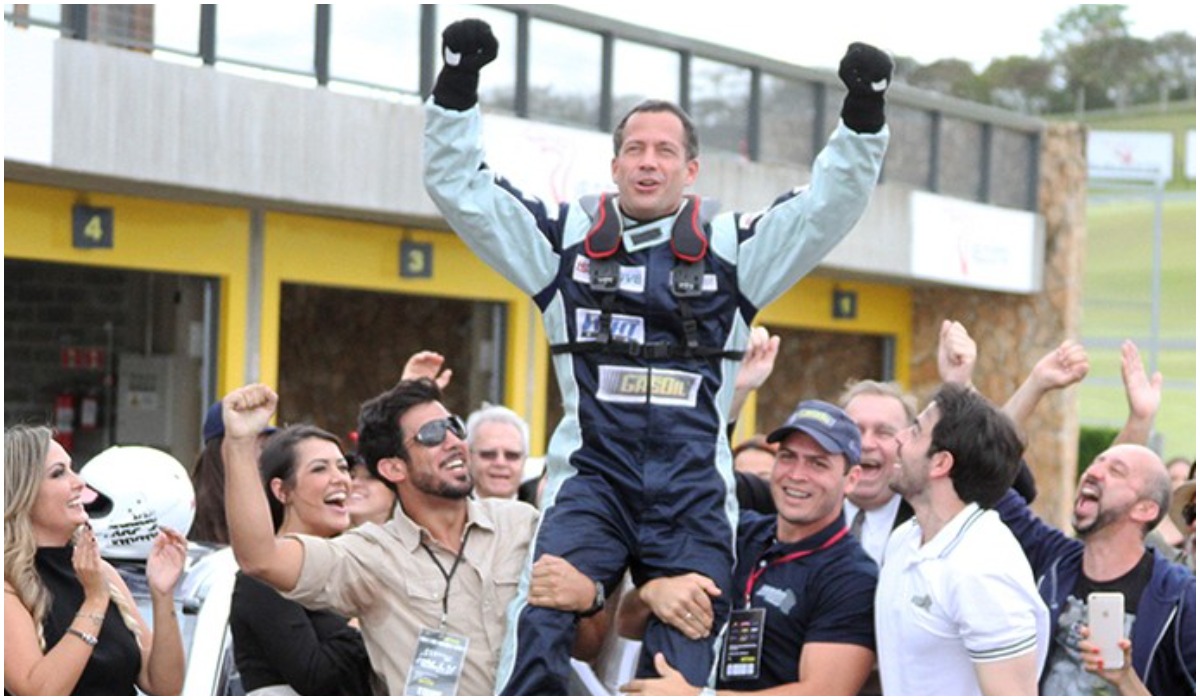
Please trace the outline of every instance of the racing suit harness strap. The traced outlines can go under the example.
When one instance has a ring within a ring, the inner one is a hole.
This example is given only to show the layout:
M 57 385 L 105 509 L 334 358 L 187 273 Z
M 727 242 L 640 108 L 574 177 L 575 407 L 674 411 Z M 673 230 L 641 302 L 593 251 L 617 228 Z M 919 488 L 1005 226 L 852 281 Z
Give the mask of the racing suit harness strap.
M 556 344 L 550 347 L 552 354 L 575 353 L 594 353 L 650 359 L 707 358 L 741 359 L 744 352 L 700 345 L 699 338 L 699 322 L 687 299 L 702 295 L 705 270 L 704 259 L 708 249 L 708 238 L 704 230 L 707 220 L 702 220 L 702 203 L 699 197 L 692 195 L 686 196 L 672 226 L 670 244 L 677 263 L 671 273 L 671 291 L 678 301 L 685 343 L 641 343 L 625 339 L 614 339 L 611 334 L 612 316 L 620 281 L 620 266 L 613 257 L 620 246 L 623 234 L 623 220 L 614 196 L 604 193 L 587 209 L 594 209 L 594 223 L 585 240 L 585 251 L 589 259 L 589 286 L 599 299 L 600 311 L 594 339 Z

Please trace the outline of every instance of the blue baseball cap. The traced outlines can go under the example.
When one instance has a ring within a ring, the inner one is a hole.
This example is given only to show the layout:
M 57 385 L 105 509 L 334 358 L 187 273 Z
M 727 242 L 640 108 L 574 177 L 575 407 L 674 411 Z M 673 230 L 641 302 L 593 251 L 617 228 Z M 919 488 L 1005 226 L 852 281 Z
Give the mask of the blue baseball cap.
M 213 439 L 223 438 L 225 434 L 225 428 L 223 420 L 223 409 L 221 401 L 217 401 L 207 409 L 202 429 L 203 442 L 206 443 Z M 262 431 L 262 434 L 270 434 L 277 430 L 274 426 L 269 426 Z
M 844 454 L 850 466 L 859 464 L 861 457 L 861 434 L 854 421 L 841 409 L 831 404 L 817 400 L 808 400 L 800 402 L 784 425 L 776 429 L 767 436 L 767 441 L 771 443 L 779 443 L 796 431 L 801 431 L 813 438 L 823 449 L 832 454 Z

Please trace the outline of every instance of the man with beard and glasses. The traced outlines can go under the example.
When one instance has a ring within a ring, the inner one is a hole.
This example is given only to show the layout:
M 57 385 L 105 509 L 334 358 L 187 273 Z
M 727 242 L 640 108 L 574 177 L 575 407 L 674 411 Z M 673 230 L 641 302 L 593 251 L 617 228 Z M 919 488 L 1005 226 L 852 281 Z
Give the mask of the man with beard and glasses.
M 226 509 L 234 552 L 243 570 L 308 608 L 327 609 L 358 619 L 375 669 L 385 680 L 389 694 L 443 694 L 490 695 L 505 627 L 504 611 L 515 593 L 537 520 L 536 510 L 515 500 L 473 500 L 463 422 L 442 406 L 439 386 L 427 379 L 403 381 L 361 407 L 359 423 L 359 449 L 370 471 L 397 492 L 400 506 L 385 524 L 367 523 L 336 538 L 275 537 L 256 464 L 255 440 L 275 411 L 278 396 L 264 384 L 238 388 L 223 400 L 226 431 L 223 453 L 227 469 Z M 588 588 L 593 583 L 577 572 L 567 571 Z M 345 502 L 331 497 L 330 508 L 345 508 Z
M 1016 493 L 1009 491 L 996 508 L 1021 544 L 1038 581 L 1039 592 L 1050 608 L 1053 634 L 1051 652 L 1039 685 L 1042 695 L 1116 694 L 1195 695 L 1195 576 L 1183 566 L 1169 561 L 1143 541 L 1167 512 L 1171 494 L 1170 478 L 1161 458 L 1145 446 L 1161 396 L 1161 376 L 1147 377 L 1135 345 L 1127 341 L 1122 348 L 1122 374 L 1131 413 L 1117 443 L 1097 456 L 1081 476 L 1071 515 L 1075 539 L 1040 521 Z M 1104 669 L 1098 662 L 1097 648 L 1087 640 L 1087 599 L 1093 591 L 1119 591 L 1125 596 L 1125 638 L 1120 642 L 1125 658 L 1121 669 Z M 1043 393 L 1078 382 L 1086 372 L 1070 372 L 1071 356 L 1067 343 L 1040 360 L 1014 398 L 1025 407 L 1020 415 L 1028 415 Z

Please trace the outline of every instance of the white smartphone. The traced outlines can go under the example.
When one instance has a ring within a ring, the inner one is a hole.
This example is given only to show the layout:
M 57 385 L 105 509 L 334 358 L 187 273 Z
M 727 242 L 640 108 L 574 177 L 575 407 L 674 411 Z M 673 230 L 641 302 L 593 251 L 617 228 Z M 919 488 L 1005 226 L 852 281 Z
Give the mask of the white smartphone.
M 1088 597 L 1088 624 L 1090 631 L 1090 641 L 1099 648 L 1105 669 L 1118 669 L 1124 667 L 1124 653 L 1118 646 L 1118 641 L 1125 637 L 1124 626 L 1125 603 L 1123 594 L 1119 592 L 1091 592 Z

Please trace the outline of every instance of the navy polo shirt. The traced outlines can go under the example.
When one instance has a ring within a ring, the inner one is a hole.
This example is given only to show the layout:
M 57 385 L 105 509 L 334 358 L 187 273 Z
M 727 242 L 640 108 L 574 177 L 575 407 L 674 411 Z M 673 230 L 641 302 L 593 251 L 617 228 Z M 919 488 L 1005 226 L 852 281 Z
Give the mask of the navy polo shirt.
M 734 690 L 757 690 L 797 681 L 800 652 L 806 642 L 857 644 L 874 650 L 874 599 L 878 578 L 878 567 L 853 536 L 848 533 L 829 548 L 795 560 L 769 567 L 756 581 L 750 606 L 766 610 L 762 666 L 758 680 L 718 681 L 718 688 Z M 746 586 L 750 572 L 764 560 L 770 561 L 794 552 L 819 548 L 844 527 L 843 518 L 839 516 L 824 530 L 796 543 L 780 543 L 775 541 L 777 517 L 742 511 L 738 529 L 738 563 L 734 579 L 734 609 L 744 609 Z

